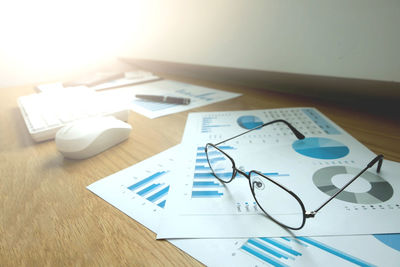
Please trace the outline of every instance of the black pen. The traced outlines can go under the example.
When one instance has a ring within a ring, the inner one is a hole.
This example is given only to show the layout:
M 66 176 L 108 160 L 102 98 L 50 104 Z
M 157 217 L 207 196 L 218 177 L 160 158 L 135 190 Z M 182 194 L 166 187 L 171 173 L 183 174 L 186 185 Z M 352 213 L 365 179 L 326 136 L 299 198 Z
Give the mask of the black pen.
M 141 99 L 148 100 L 156 102 L 170 103 L 177 104 L 181 104 L 186 105 L 190 104 L 190 98 L 171 97 L 169 96 L 150 95 L 137 94 L 136 97 Z

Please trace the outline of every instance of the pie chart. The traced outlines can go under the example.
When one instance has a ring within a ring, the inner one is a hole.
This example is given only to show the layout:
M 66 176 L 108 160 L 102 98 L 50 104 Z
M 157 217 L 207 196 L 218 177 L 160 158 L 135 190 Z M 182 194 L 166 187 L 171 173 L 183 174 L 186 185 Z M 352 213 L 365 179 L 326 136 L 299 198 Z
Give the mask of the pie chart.
M 349 153 L 349 148 L 343 144 L 335 140 L 327 138 L 319 137 L 311 137 L 300 140 L 296 140 L 292 145 L 293 149 L 300 154 L 309 157 L 319 159 L 336 159 L 341 158 L 345 156 Z
M 370 189 L 365 192 L 361 192 L 347 191 L 346 189 L 336 196 L 336 198 L 347 202 L 361 204 L 376 204 L 384 202 L 392 198 L 394 191 L 391 184 L 378 175 L 372 172 L 366 171 L 360 176 L 370 185 Z M 321 191 L 330 196 L 332 196 L 341 189 L 332 182 L 335 175 L 349 174 L 353 176 L 357 175 L 362 170 L 357 168 L 346 166 L 330 166 L 318 170 L 314 173 L 312 178 L 315 186 Z
M 245 129 L 252 129 L 259 126 L 263 124 L 263 122 L 258 117 L 251 115 L 247 115 L 249 116 L 242 116 L 237 119 L 237 122 L 239 126 Z
M 386 245 L 400 252 L 400 234 L 375 234 L 374 237 Z

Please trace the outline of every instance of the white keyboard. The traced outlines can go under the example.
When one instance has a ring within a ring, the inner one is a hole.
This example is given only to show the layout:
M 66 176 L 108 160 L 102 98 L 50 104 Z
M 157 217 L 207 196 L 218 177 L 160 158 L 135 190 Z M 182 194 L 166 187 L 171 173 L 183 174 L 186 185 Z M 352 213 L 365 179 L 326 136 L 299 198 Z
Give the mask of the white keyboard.
M 120 100 L 114 99 L 109 94 L 96 92 L 85 87 L 76 87 L 74 88 L 62 89 L 49 92 L 33 94 L 19 97 L 18 104 L 28 130 L 33 139 L 37 142 L 52 139 L 54 139 L 56 132 L 65 125 L 79 119 L 97 116 L 113 116 L 121 120 L 128 121 L 129 111 L 128 105 Z

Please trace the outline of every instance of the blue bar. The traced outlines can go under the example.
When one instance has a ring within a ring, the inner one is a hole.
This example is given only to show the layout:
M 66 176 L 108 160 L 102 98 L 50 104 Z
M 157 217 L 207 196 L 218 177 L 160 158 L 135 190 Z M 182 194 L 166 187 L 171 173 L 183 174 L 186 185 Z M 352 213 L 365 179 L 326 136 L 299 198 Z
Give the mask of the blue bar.
M 356 258 L 350 255 L 333 248 L 326 245 L 310 238 L 304 237 L 297 237 L 297 239 L 299 239 L 312 245 L 323 250 L 339 257 L 360 266 L 375 266 L 371 264 Z
M 210 163 L 212 163 L 223 160 L 229 160 L 225 157 L 218 157 L 209 159 L 210 161 Z M 208 162 L 207 158 L 196 158 L 196 164 L 199 163 L 208 163 Z M 220 152 L 219 154 L 221 154 Z
M 216 128 L 220 128 L 229 126 L 231 125 L 204 125 L 203 123 L 202 128 L 202 132 L 208 132 L 211 130 L 209 129 Z
M 289 257 L 285 254 L 281 253 L 274 249 L 264 244 L 262 244 L 258 242 L 254 239 L 249 239 L 247 242 L 253 245 L 270 254 L 271 254 L 276 257 L 281 258 L 288 259 Z
M 193 187 L 221 187 L 222 185 L 216 182 L 210 181 L 196 181 L 194 182 L 193 183 Z
M 164 200 L 158 204 L 159 207 L 164 208 L 165 206 L 166 200 Z
M 216 146 L 222 150 L 234 150 L 235 148 L 231 146 Z M 198 147 L 197 150 L 200 151 L 205 151 L 205 147 L 204 146 L 202 147 Z
M 216 150 L 212 151 L 208 151 L 208 156 L 213 156 L 223 154 L 220 151 Z M 205 152 L 197 152 L 196 156 L 199 158 L 199 157 L 203 157 L 205 158 L 207 157 Z
M 197 155 L 195 156 L 200 157 L 206 157 L 206 153 L 204 152 L 197 152 Z M 209 152 L 209 154 L 210 154 L 210 153 Z
M 229 160 L 227 158 L 223 156 L 224 157 L 221 157 L 209 158 L 210 163 L 212 163 L 220 161 L 224 161 Z
M 234 150 L 235 148 L 231 146 L 218 146 L 219 149 L 224 150 Z
M 205 158 L 199 158 L 197 159 L 196 160 L 196 164 L 199 163 L 208 163 L 207 159 Z
M 192 197 L 196 198 L 197 197 L 201 198 L 204 197 L 206 198 L 211 197 L 220 197 L 224 194 L 222 193 L 217 192 L 219 191 L 192 191 Z
M 266 176 L 278 176 L 280 177 L 285 176 L 289 176 L 289 174 L 281 174 L 277 172 L 269 172 L 263 173 L 265 172 L 259 172 L 262 174 Z M 250 172 L 247 172 L 247 176 L 249 173 Z
M 142 196 L 158 187 L 162 184 L 159 183 L 157 184 L 153 184 L 149 186 L 138 192 L 136 193 L 141 196 Z
M 292 238 L 288 238 L 289 241 L 292 241 L 304 247 L 309 247 L 309 245 L 305 244 L 307 243 L 302 242 L 296 238 L 294 237 Z M 281 238 L 283 238 L 282 236 Z
M 213 92 L 210 92 L 208 93 L 204 93 L 199 95 L 195 95 L 194 97 L 203 99 L 207 100 L 211 100 L 214 98 L 206 98 L 204 97 L 209 96 L 217 93 Z
M 212 174 L 214 173 L 195 173 L 194 176 L 195 180 L 197 177 L 197 179 L 202 178 L 207 178 L 209 179 L 214 178 L 216 177 Z M 232 177 L 232 173 L 217 173 L 218 177 L 223 178 L 230 178 Z
M 218 150 L 215 150 L 213 151 L 208 151 L 208 156 L 213 156 L 219 155 L 223 154 Z M 205 152 L 197 152 L 197 156 L 198 158 L 202 157 L 206 158 L 207 156 Z
M 276 260 L 272 258 L 262 254 L 259 252 L 251 248 L 245 244 L 240 248 L 242 249 L 253 255 L 262 260 L 274 266 L 280 267 L 284 267 L 289 266 Z
M 272 173 L 262 173 L 263 175 L 268 176 L 289 176 L 289 174 L 280 174 L 276 172 Z
M 164 188 L 158 192 L 147 198 L 149 201 L 153 202 L 160 198 L 164 196 L 168 193 L 169 189 L 169 186 L 168 186 Z
M 215 178 L 215 176 L 211 173 L 195 173 L 194 176 L 195 179 L 198 178 L 196 179 L 201 178 Z
M 261 173 L 264 175 L 269 176 L 267 175 L 272 176 L 276 176 L 280 174 L 276 172 L 272 173 Z
M 260 239 L 273 245 L 295 256 L 299 256 L 302 255 L 302 254 L 294 250 L 290 247 L 275 240 L 273 240 L 269 238 L 261 237 Z
M 203 173 L 197 172 L 194 174 L 194 178 L 215 178 L 215 177 L 212 172 Z M 218 177 L 223 178 L 229 178 L 229 180 L 232 176 L 232 172 L 228 172 L 224 173 L 216 173 Z M 288 174 L 270 173 L 263 173 L 264 175 L 269 176 L 289 176 Z M 237 177 L 241 177 L 243 176 L 239 174 Z M 209 170 L 210 170 L 210 168 L 206 168 Z
M 151 181 L 166 173 L 166 171 L 161 171 L 163 172 L 158 172 L 138 182 L 128 187 L 128 189 L 133 191 Z
M 210 167 L 208 166 L 200 165 L 196 165 L 195 168 L 196 171 L 210 171 Z

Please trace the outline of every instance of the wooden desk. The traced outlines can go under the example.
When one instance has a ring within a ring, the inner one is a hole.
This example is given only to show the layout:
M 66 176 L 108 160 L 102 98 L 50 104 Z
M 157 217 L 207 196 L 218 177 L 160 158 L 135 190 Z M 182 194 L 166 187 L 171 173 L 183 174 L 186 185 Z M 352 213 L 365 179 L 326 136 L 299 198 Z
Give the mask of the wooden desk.
M 188 111 L 152 120 L 131 111 L 129 122 L 133 127 L 129 140 L 95 157 L 86 160 L 74 161 L 65 159 L 57 152 L 54 141 L 35 143 L 28 133 L 16 103 L 16 97 L 34 92 L 32 87 L 17 87 L 0 90 L 0 203 L 1 207 L 0 220 L 0 266 L 57 266 L 61 265 L 130 266 L 201 266 L 202 264 L 165 241 L 155 241 L 155 234 L 87 190 L 86 186 L 104 177 L 128 167 L 179 143 L 183 132 Z M 196 109 L 190 111 L 216 111 L 308 106 L 316 107 L 375 153 L 383 153 L 386 159 L 400 161 L 400 125 L 397 120 L 387 116 L 371 114 L 354 109 L 308 98 L 261 90 L 238 88 L 207 82 L 181 79 L 181 81 L 227 90 L 244 93 L 242 97 Z

